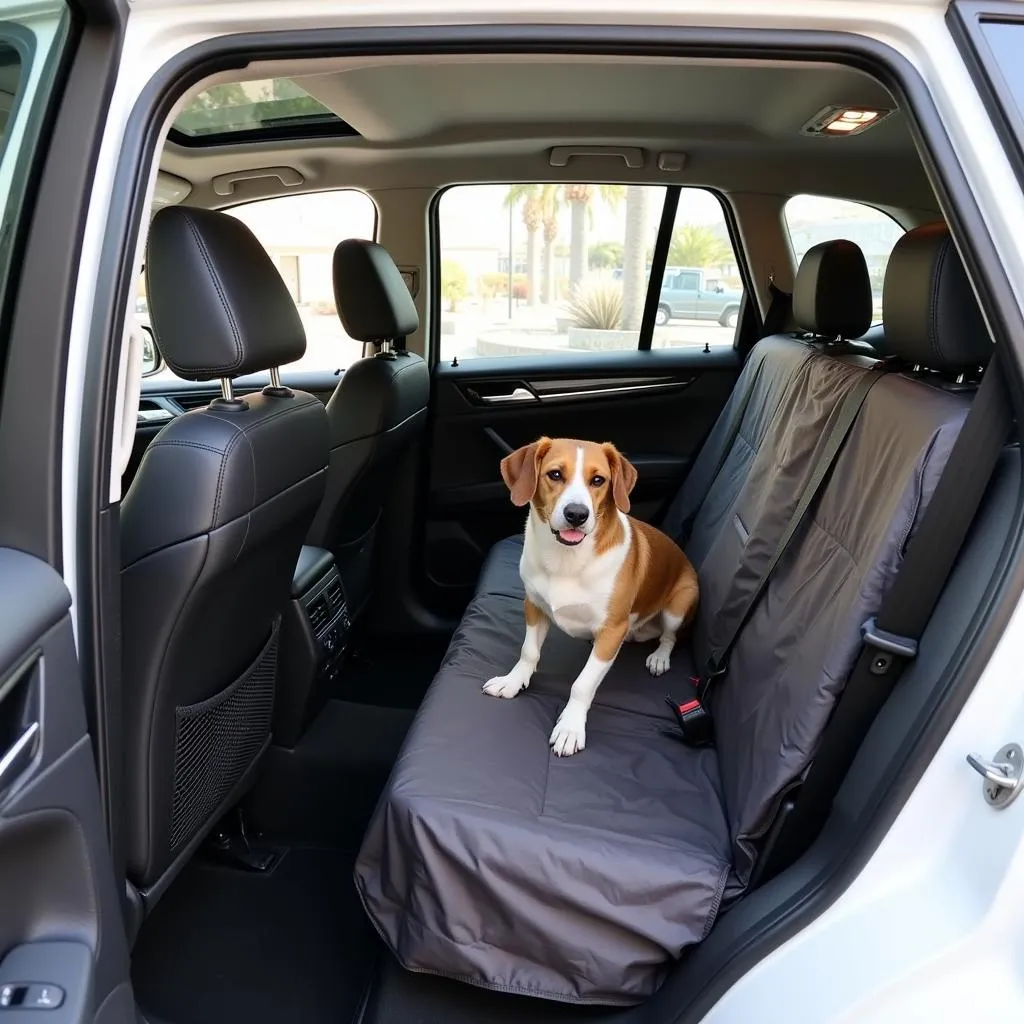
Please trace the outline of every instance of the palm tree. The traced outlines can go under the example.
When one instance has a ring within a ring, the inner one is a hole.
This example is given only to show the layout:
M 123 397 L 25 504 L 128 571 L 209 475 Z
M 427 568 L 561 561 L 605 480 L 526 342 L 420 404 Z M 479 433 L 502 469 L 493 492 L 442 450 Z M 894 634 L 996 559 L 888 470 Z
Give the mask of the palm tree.
M 539 276 L 537 234 L 542 225 L 543 215 L 540 193 L 542 187 L 534 183 L 510 185 L 504 203 L 507 209 L 522 204 L 522 217 L 527 233 L 527 275 L 529 304 L 534 306 L 538 304 L 539 298 L 538 280 Z
M 620 185 L 597 185 L 576 183 L 564 185 L 564 198 L 570 204 L 571 220 L 570 270 L 569 277 L 570 286 L 573 290 L 581 281 L 587 266 L 587 231 L 589 220 L 592 216 L 591 204 L 597 194 L 613 209 L 617 207 L 623 196 L 624 188 Z
M 732 247 L 710 227 L 699 225 L 684 225 L 675 229 L 671 240 L 668 257 L 668 265 L 702 268 L 723 266 L 729 264 L 733 258 Z
M 647 246 L 648 204 L 652 189 L 647 185 L 630 185 L 625 188 L 625 233 L 623 259 L 623 295 L 622 330 L 640 330 L 647 287 L 645 261 Z
M 544 244 L 543 257 L 543 275 L 541 301 L 545 304 L 550 304 L 556 300 L 555 263 L 554 245 L 558 231 L 558 218 L 561 202 L 561 186 L 553 184 L 539 185 L 538 199 L 543 229 Z

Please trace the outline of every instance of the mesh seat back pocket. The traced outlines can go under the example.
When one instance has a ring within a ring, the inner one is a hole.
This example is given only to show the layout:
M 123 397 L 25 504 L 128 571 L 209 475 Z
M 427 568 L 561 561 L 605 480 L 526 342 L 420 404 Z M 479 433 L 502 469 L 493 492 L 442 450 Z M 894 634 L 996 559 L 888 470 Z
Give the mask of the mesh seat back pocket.
M 280 622 L 276 619 L 269 639 L 252 665 L 225 689 L 204 701 L 175 708 L 175 752 L 170 844 L 174 852 L 188 842 L 211 817 L 252 765 L 270 737 L 275 686 Z

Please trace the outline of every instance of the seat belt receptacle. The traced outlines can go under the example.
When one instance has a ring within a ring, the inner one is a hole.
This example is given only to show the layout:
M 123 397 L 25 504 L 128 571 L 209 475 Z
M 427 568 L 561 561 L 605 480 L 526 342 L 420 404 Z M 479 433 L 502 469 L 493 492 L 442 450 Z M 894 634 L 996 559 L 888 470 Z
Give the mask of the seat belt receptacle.
M 888 671 L 892 663 L 894 656 L 907 660 L 915 658 L 918 652 L 918 644 L 915 639 L 898 635 L 879 628 L 875 617 L 871 617 L 860 627 L 864 644 L 876 649 L 879 653 L 872 659 L 870 669 L 873 674 L 880 675 Z
M 712 718 L 700 700 L 695 697 L 683 702 L 677 701 L 670 696 L 665 697 L 666 702 L 672 710 L 680 729 L 682 742 L 689 747 L 700 747 L 712 745 L 714 740 Z

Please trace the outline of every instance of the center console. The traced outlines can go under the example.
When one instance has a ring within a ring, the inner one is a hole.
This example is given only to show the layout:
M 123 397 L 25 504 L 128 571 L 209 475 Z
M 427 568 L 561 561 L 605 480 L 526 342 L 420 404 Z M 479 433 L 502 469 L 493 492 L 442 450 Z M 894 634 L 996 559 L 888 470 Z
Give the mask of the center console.
M 320 695 L 337 677 L 349 640 L 351 625 L 343 584 L 330 551 L 305 545 L 301 551 L 293 578 L 290 601 L 282 622 L 278 675 L 279 683 L 274 715 L 275 744 L 293 747 L 316 712 Z

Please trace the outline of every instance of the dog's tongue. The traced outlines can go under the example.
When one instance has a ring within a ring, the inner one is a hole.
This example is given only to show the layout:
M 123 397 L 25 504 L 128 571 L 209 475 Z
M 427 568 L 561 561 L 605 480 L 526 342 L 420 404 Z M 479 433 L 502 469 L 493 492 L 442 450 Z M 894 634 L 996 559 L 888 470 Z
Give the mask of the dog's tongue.
M 559 535 L 564 542 L 572 544 L 578 543 L 584 538 L 584 534 L 581 530 L 575 529 L 567 529 L 559 532 Z

